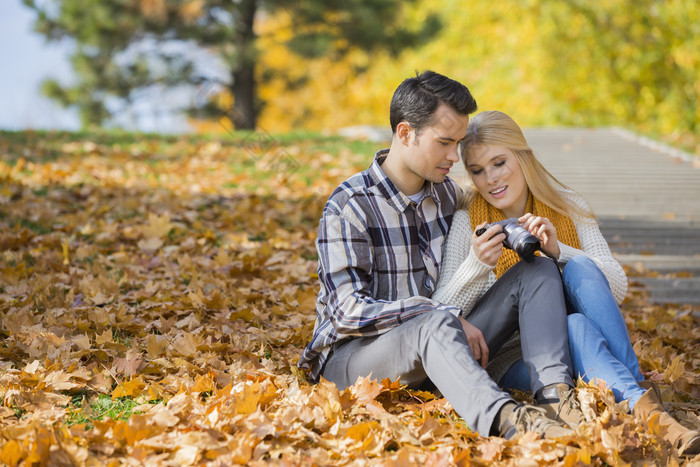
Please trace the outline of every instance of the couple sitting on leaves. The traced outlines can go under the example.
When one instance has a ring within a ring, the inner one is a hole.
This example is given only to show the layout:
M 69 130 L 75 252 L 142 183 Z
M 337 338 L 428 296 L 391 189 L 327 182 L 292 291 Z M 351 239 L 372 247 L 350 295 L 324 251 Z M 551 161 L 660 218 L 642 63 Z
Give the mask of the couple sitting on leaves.
M 518 125 L 504 113 L 490 111 L 468 118 L 478 107 L 466 86 L 430 70 L 402 82 L 391 100 L 390 119 L 393 134 L 390 149 L 379 151 L 368 169 L 347 179 L 330 195 L 320 220 L 317 242 L 320 286 L 314 335 L 301 357 L 299 367 L 310 369 L 313 379 L 324 378 L 345 389 L 360 376 L 400 381 L 412 388 L 436 387 L 471 428 L 483 435 L 517 436 L 530 430 L 548 438 L 568 435 L 584 419 L 574 388 L 574 377 L 604 380 L 618 401 L 628 400 L 634 414 L 643 419 L 657 413 L 666 438 L 682 456 L 700 452 L 700 433 L 684 428 L 665 411 L 657 388 L 642 377 L 618 304 L 626 295 L 626 276 L 600 233 L 594 215 L 580 196 L 557 181 L 535 158 Z M 514 217 L 540 241 L 542 252 L 558 261 L 542 256 L 523 262 L 513 250 L 504 249 L 502 228 L 495 224 L 478 237 L 474 231 L 490 222 Z M 447 175 L 461 154 L 474 188 L 467 196 Z M 533 391 L 535 405 L 517 403 L 501 388 Z

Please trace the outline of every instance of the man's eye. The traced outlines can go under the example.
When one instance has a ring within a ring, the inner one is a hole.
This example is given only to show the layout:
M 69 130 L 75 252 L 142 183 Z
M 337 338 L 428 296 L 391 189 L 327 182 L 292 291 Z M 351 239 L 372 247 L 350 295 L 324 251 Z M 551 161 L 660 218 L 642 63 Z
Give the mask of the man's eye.
M 440 141 L 439 144 L 443 146 L 448 146 L 449 143 L 448 142 Z

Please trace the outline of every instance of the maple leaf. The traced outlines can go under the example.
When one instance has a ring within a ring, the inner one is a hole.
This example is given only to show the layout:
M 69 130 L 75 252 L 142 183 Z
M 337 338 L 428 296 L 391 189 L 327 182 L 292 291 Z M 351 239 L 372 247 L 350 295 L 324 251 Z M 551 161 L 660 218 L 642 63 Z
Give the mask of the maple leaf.
M 672 383 L 684 375 L 685 371 L 685 363 L 684 359 L 680 356 L 676 356 L 672 361 L 670 365 L 664 370 L 664 375 L 667 380 Z
M 117 398 L 121 397 L 139 395 L 146 386 L 146 384 L 140 375 L 128 381 L 119 383 L 116 388 L 112 392 L 112 397 Z
M 17 465 L 21 459 L 23 459 L 26 455 L 21 446 L 19 442 L 15 440 L 9 440 L 0 449 L 0 461 L 6 465 L 11 465 L 9 466 Z
M 193 392 L 198 393 L 212 391 L 216 390 L 216 386 L 210 375 L 206 374 L 202 374 L 204 375 L 199 375 L 196 379 L 194 385 L 189 389 Z
M 371 379 L 371 375 L 367 377 L 358 377 L 357 381 L 350 387 L 352 394 L 359 403 L 368 404 L 372 404 L 376 398 L 382 391 L 382 385 L 375 380 Z
M 126 376 L 130 377 L 136 374 L 139 368 L 143 363 L 141 356 L 141 354 L 131 349 L 129 349 L 125 358 L 115 358 L 113 364 L 111 371 L 116 374 L 126 375 Z
M 502 438 L 494 437 L 488 437 L 484 442 L 480 443 L 477 448 L 480 453 L 480 457 L 487 462 L 492 462 L 501 457 L 501 456 L 505 449 L 506 445 L 506 440 Z
M 148 218 L 148 225 L 142 226 L 141 231 L 142 235 L 147 239 L 156 238 L 161 238 L 167 236 L 170 231 L 174 226 L 170 221 L 170 216 L 166 213 L 161 216 L 153 213 L 149 213 Z
M 152 253 L 161 248 L 164 244 L 163 240 L 157 237 L 149 237 L 138 241 L 137 246 L 143 251 L 147 253 Z

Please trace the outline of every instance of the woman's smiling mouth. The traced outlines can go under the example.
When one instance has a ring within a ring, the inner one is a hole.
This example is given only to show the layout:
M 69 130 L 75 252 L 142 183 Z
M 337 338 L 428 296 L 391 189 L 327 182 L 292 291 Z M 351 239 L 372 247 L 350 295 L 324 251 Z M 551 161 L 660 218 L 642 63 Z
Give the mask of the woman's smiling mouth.
M 503 186 L 496 188 L 496 189 L 489 192 L 494 198 L 499 198 L 505 195 L 506 189 L 507 191 L 508 186 L 506 185 L 507 186 Z

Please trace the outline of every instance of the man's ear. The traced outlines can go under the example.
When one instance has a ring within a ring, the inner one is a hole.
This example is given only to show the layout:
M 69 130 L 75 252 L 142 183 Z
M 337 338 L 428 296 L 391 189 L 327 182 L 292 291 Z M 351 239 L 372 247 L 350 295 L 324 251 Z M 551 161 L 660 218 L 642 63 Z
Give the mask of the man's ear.
M 410 141 L 411 134 L 413 130 L 410 124 L 406 121 L 402 121 L 397 125 L 396 132 L 397 136 L 401 142 L 405 145 L 409 145 Z

